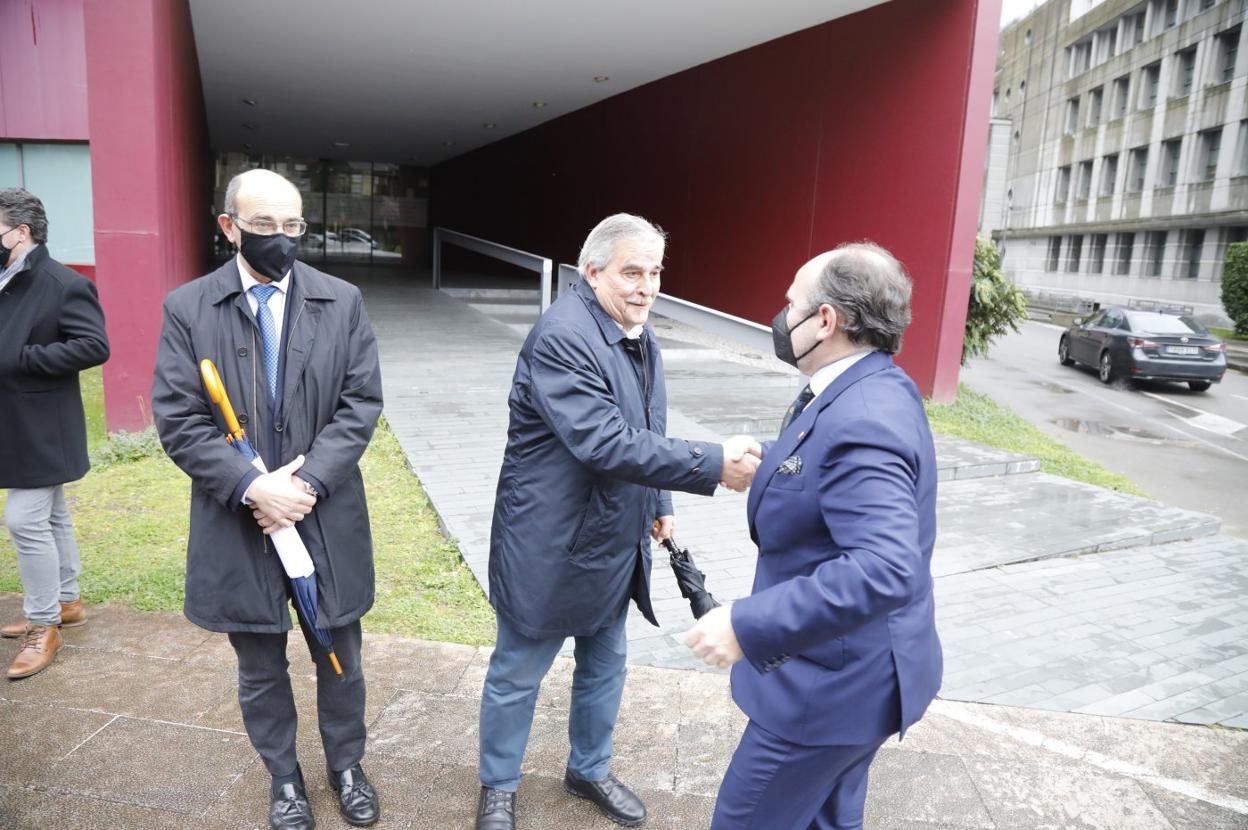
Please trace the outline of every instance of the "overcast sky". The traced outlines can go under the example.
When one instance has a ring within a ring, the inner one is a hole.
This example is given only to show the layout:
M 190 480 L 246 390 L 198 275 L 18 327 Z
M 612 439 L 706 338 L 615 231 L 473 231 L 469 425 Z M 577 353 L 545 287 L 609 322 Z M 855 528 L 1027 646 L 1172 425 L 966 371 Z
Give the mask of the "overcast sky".
M 1001 23 L 1002 28 L 1017 19 L 1024 16 L 1044 1 L 1042 0 L 1003 0 Z

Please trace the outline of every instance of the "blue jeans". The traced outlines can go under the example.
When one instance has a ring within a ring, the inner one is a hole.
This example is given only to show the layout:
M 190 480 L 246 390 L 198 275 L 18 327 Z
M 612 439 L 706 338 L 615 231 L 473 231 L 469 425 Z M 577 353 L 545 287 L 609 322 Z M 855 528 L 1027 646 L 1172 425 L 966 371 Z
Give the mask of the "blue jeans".
M 497 641 L 485 680 L 480 713 L 480 780 L 484 786 L 514 792 L 518 788 L 522 760 L 532 724 L 539 686 L 567 638 L 531 639 L 518 632 L 502 615 L 497 616 Z M 571 750 L 567 766 L 570 771 L 585 780 L 601 780 L 607 776 L 612 752 L 612 735 L 620 705 L 626 673 L 626 608 L 616 621 L 590 636 L 577 637 L 568 732 Z

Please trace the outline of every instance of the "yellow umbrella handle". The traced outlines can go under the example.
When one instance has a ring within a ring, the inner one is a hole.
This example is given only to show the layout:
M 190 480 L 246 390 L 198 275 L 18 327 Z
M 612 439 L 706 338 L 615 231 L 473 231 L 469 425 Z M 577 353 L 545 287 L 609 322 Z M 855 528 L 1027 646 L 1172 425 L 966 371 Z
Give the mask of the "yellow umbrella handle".
M 243 440 L 244 432 L 238 420 L 218 372 L 212 360 L 206 358 L 200 361 L 200 371 L 205 387 L 212 402 L 220 408 L 230 434 L 235 440 Z

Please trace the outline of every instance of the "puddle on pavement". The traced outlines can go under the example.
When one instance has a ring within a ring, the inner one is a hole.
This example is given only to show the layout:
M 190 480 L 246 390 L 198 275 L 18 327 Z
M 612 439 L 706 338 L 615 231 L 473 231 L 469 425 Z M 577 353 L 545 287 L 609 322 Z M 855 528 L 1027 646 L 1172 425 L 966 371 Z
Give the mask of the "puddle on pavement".
M 1123 426 L 1107 424 L 1103 422 L 1068 418 L 1054 419 L 1055 424 L 1070 431 L 1102 437 L 1141 441 L 1158 444 L 1167 443 L 1179 443 L 1167 437 L 1138 427 Z

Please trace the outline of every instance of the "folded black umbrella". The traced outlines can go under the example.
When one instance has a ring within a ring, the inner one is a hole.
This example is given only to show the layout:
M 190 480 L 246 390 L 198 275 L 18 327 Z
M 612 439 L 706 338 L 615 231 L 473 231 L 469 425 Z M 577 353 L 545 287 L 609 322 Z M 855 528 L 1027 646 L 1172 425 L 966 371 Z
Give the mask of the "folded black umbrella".
M 712 609 L 721 605 L 707 590 L 705 584 L 705 575 L 696 567 L 688 550 L 677 545 L 674 539 L 664 539 L 662 544 L 669 552 L 671 566 L 683 597 L 689 600 L 694 619 L 700 618 Z

